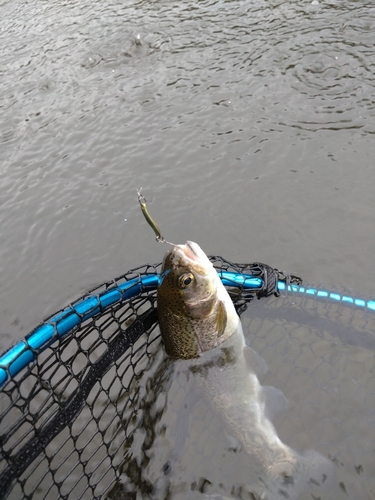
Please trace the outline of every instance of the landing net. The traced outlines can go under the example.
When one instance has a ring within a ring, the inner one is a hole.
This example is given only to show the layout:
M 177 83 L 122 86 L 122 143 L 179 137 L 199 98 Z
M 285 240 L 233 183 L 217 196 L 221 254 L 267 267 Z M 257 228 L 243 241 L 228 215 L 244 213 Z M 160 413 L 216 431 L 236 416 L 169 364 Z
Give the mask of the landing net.
M 156 292 L 161 264 L 142 266 L 96 288 L 47 320 L 12 349 L 0 357 L 0 489 L 0 498 L 51 499 L 154 498 L 159 487 L 144 475 L 152 455 L 150 451 L 156 438 L 154 430 L 159 415 L 163 388 L 171 376 L 171 363 L 164 354 L 157 325 Z M 373 308 L 373 302 L 355 303 L 355 299 L 343 295 L 318 297 L 318 291 L 302 287 L 297 278 L 285 275 L 263 264 L 233 264 L 220 257 L 210 257 L 224 283 L 228 288 L 239 313 L 243 311 L 251 300 L 279 293 L 278 289 L 288 290 L 302 300 L 312 296 L 368 309 Z M 163 466 L 163 474 L 168 475 L 168 460 Z

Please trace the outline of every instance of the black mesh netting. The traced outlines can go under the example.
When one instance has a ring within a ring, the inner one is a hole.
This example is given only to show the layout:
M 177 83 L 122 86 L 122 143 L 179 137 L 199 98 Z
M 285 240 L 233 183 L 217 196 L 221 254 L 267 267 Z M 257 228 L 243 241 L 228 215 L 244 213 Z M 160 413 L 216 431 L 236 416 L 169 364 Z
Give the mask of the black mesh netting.
M 143 289 L 136 297 L 118 302 L 79 324 L 64 338 L 56 338 L 55 342 L 37 355 L 36 360 L 7 382 L 0 392 L 0 498 L 24 499 L 82 499 L 181 500 L 276 499 L 293 498 L 291 486 L 281 484 L 280 489 L 265 495 L 259 465 L 241 452 L 241 444 L 225 434 L 221 421 L 194 389 L 191 378 L 176 370 L 176 365 L 164 353 L 157 324 L 156 291 Z M 371 499 L 375 488 L 373 452 L 375 441 L 369 431 L 375 424 L 374 400 L 375 396 L 375 313 L 348 302 L 310 295 L 299 286 L 277 298 L 277 280 L 298 283 L 298 279 L 261 264 L 235 265 L 219 257 L 211 257 L 217 270 L 262 277 L 263 286 L 255 290 L 245 290 L 238 286 L 228 288 L 242 321 L 247 342 L 269 363 L 269 371 L 261 380 L 261 384 L 275 386 L 295 403 L 276 418 L 277 430 L 281 439 L 297 450 L 313 448 L 336 464 L 337 489 L 324 495 L 312 485 L 305 498 L 340 499 L 348 498 Z M 99 296 L 140 276 L 157 274 L 161 269 L 159 264 L 140 267 L 96 288 L 85 296 Z M 245 313 L 246 306 L 254 298 L 272 295 L 276 297 L 253 302 Z M 336 297 L 345 297 L 346 290 L 337 288 Z M 328 288 L 321 284 L 314 286 L 316 290 Z M 74 309 L 82 298 L 70 305 Z
M 172 365 L 163 353 L 157 324 L 156 291 L 146 291 L 131 299 L 117 303 L 78 325 L 67 338 L 57 340 L 16 376 L 7 382 L 0 394 L 1 449 L 0 498 L 60 498 L 64 499 L 121 498 L 150 497 L 169 487 L 147 478 L 151 474 L 145 472 L 152 458 L 152 448 L 165 431 L 160 421 L 165 403 L 165 395 L 172 382 Z M 232 297 L 241 312 L 254 296 L 266 296 L 276 292 L 278 273 L 263 264 L 233 265 L 218 256 L 210 258 L 218 270 L 250 273 L 263 278 L 264 286 L 255 292 L 237 288 Z M 159 273 L 160 265 L 147 265 L 128 272 L 123 276 L 91 291 L 88 295 L 95 295 L 141 275 Z M 161 467 L 159 476 L 167 476 L 169 464 L 168 458 L 158 456 L 156 468 Z M 177 397 L 177 402 L 187 396 L 185 387 Z

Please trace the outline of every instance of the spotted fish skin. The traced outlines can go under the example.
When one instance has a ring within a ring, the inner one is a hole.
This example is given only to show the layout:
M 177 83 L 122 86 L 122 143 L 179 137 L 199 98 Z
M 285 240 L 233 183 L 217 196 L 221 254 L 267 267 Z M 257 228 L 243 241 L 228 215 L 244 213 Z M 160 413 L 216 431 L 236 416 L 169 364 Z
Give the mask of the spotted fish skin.
M 162 281 L 158 289 L 157 298 L 159 322 L 166 352 L 174 359 L 190 359 L 196 357 L 220 344 L 235 331 L 239 323 L 239 319 L 232 302 L 211 262 L 197 244 L 189 241 L 184 245 L 177 245 L 165 255 L 162 268 Z

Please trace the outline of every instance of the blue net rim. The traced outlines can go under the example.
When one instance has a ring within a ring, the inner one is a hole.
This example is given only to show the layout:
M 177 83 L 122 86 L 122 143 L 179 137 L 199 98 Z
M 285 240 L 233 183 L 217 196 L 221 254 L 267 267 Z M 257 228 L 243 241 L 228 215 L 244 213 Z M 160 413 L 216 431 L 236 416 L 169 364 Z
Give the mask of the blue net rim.
M 86 296 L 77 302 L 74 306 L 70 306 L 50 318 L 28 335 L 25 339 L 20 341 L 0 357 L 0 388 L 11 378 L 15 376 L 30 363 L 36 359 L 37 355 L 59 338 L 65 337 L 84 321 L 94 317 L 115 304 L 135 297 L 143 293 L 156 290 L 161 280 L 160 274 L 147 274 L 136 277 L 98 294 Z M 330 291 L 321 290 L 311 287 L 305 287 L 301 285 L 288 284 L 283 280 L 278 280 L 278 291 L 286 291 L 342 303 L 346 305 L 353 305 L 360 308 L 375 311 L 375 300 L 366 300 L 345 295 Z M 263 281 L 260 277 L 251 275 L 219 270 L 218 273 L 225 287 L 236 287 L 255 292 L 263 288 Z

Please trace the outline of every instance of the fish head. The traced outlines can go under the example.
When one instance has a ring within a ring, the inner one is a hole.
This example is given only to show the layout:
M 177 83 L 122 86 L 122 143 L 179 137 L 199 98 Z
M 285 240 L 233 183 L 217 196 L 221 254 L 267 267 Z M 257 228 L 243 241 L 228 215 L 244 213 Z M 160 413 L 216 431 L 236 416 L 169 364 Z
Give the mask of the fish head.
M 187 359 L 197 357 L 206 351 L 215 347 L 225 340 L 233 331 L 233 323 L 237 323 L 238 318 L 231 300 L 211 262 L 198 244 L 190 241 L 183 245 L 177 245 L 167 252 L 163 261 L 161 279 L 157 296 L 159 323 L 162 336 L 167 353 L 174 358 Z
M 205 254 L 197 244 L 189 241 L 184 245 L 178 245 L 166 253 L 162 266 L 162 283 L 159 289 L 159 295 L 167 294 L 172 302 L 171 306 L 176 305 L 180 314 L 183 311 L 189 315 L 198 318 L 205 314 L 212 304 L 215 299 L 216 293 L 216 273 L 211 263 Z

